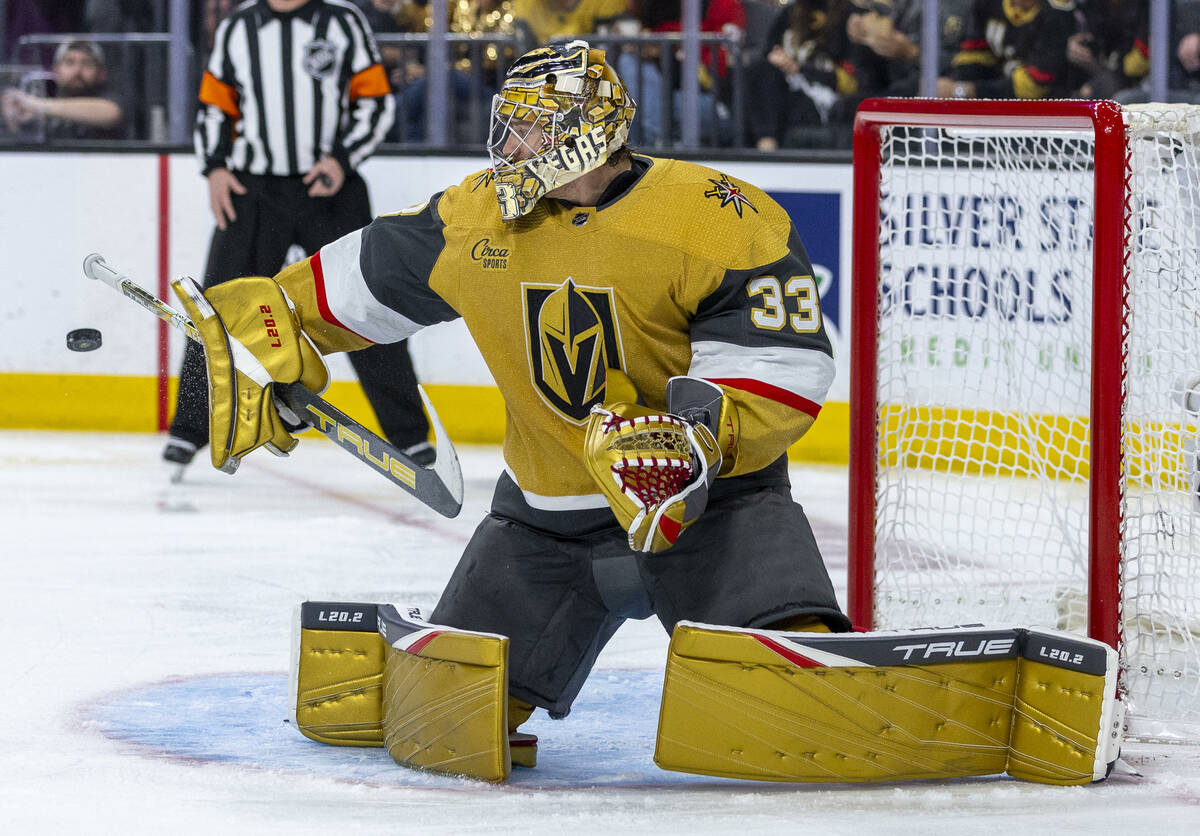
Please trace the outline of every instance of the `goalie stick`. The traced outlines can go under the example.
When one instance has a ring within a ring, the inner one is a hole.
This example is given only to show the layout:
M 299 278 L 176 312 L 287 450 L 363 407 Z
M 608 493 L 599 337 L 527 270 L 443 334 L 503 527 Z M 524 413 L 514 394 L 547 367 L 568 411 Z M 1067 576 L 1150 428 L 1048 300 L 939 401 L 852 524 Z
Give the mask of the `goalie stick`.
M 303 423 L 314 428 L 426 505 L 446 517 L 456 517 L 462 507 L 463 482 L 460 464 L 455 450 L 422 386 L 419 390 L 434 430 L 437 456 L 432 468 L 423 467 L 401 451 L 300 384 L 277 384 L 273 385 L 273 395 Z M 85 277 L 101 281 L 137 303 L 196 342 L 201 342 L 198 332 L 187 317 L 106 263 L 101 255 L 94 253 L 87 256 L 82 264 Z

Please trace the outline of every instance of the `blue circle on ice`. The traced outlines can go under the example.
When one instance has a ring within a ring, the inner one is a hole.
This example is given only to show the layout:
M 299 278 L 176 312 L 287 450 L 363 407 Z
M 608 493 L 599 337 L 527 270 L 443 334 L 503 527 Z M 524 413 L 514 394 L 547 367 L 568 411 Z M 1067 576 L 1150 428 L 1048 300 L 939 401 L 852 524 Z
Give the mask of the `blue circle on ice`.
M 233 673 L 173 679 L 111 694 L 88 704 L 81 712 L 84 724 L 112 739 L 132 744 L 150 755 L 195 763 L 221 763 L 247 768 L 321 775 L 337 781 L 383 786 L 435 788 L 440 786 L 461 788 L 467 780 L 440 776 L 399 767 L 382 748 L 361 748 L 324 745 L 303 737 L 289 721 L 288 676 L 278 673 Z M 522 789 L 730 784 L 762 790 L 764 785 L 660 770 L 652 761 L 663 673 L 655 670 L 607 670 L 594 670 L 567 718 L 553 722 L 540 710 L 522 729 L 539 735 L 539 765 L 533 769 L 514 768 L 507 785 Z

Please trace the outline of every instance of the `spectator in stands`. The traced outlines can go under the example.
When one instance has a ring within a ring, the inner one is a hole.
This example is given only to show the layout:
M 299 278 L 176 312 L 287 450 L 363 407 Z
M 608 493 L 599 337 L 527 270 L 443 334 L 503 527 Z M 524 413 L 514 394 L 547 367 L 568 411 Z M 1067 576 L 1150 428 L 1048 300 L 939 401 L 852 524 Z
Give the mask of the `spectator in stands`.
M 624 14 L 629 0 L 513 0 L 512 11 L 520 52 L 554 40 L 595 33 Z
M 632 141 L 654 144 L 666 142 L 668 137 L 661 124 L 663 90 L 669 83 L 671 91 L 672 133 L 678 133 L 682 101 L 680 82 L 682 63 L 676 55 L 671 79 L 664 79 L 656 49 L 639 54 L 623 53 L 618 57 L 617 69 L 639 106 L 640 118 L 633 128 Z M 729 104 L 732 93 L 729 70 L 730 54 L 721 47 L 714 56 L 709 47 L 702 47 L 700 58 L 700 119 L 702 140 L 711 144 L 728 144 L 733 134 L 733 124 Z M 721 34 L 735 41 L 740 41 L 746 30 L 746 12 L 740 0 L 703 0 L 700 32 Z M 682 28 L 681 0 L 633 0 L 630 5 L 644 32 L 657 33 L 681 32 Z
M 148 138 L 160 142 L 167 141 L 165 117 L 168 110 L 167 69 L 168 60 L 167 51 L 162 45 L 133 41 L 106 44 L 106 53 L 109 75 L 113 83 L 112 92 L 118 100 L 127 104 L 125 133 L 127 137 Z M 84 25 L 89 33 L 132 34 L 157 31 L 155 5 L 151 0 L 87 0 L 84 4 Z M 158 113 L 159 119 L 152 118 L 152 112 Z
M 483 47 L 479 61 L 474 59 L 468 46 L 462 45 L 452 49 L 453 66 L 448 79 L 458 122 L 464 133 L 460 138 L 464 142 L 482 142 L 485 137 L 491 98 L 496 89 L 499 48 L 494 44 Z M 383 44 L 381 51 L 396 96 L 398 116 L 390 139 L 397 141 L 421 141 L 427 138 L 427 80 L 424 63 L 424 50 Z M 472 35 L 484 40 L 490 34 L 511 34 L 513 30 L 512 0 L 450 0 L 448 11 L 448 30 L 452 33 Z M 428 31 L 432 21 L 428 0 L 358 0 L 374 30 L 379 34 Z
M 1177 0 L 1173 4 L 1172 35 L 1174 46 L 1174 59 L 1169 66 L 1169 101 L 1200 103 L 1200 0 Z M 1123 102 L 1148 101 L 1148 93 L 1139 90 L 1140 95 L 1121 96 Z
M 919 68 L 919 51 L 920 0 L 849 0 L 844 6 L 845 36 L 851 46 L 847 51 L 847 58 L 853 64 L 856 78 L 868 96 L 887 92 L 893 84 L 909 79 Z
M 953 60 L 950 75 L 938 78 L 937 95 L 944 98 L 1007 98 L 1038 99 L 1067 96 L 1069 83 L 1067 51 L 1069 39 L 1077 30 L 1073 0 L 974 0 L 961 48 Z
M 353 0 L 366 17 L 369 26 L 376 36 L 424 31 L 427 4 L 414 2 L 410 0 Z M 420 47 L 410 48 L 395 44 L 378 43 L 381 59 L 393 88 L 398 89 L 408 80 L 424 73 L 419 53 Z
M 852 93 L 858 88 L 851 67 L 834 54 L 831 43 L 835 40 L 824 0 L 797 0 L 779 12 L 767 35 L 767 48 L 764 54 L 751 62 L 746 73 L 746 119 L 749 138 L 758 150 L 773 151 L 788 143 L 789 132 L 795 127 L 818 127 L 826 125 L 839 95 Z
M 1076 16 L 1078 31 L 1068 40 L 1068 54 L 1071 95 L 1086 98 L 1113 98 L 1121 91 L 1139 86 L 1149 73 L 1148 29 L 1149 25 L 1149 0 L 1076 0 Z
M 124 112 L 121 106 L 107 94 L 107 71 L 103 53 L 97 44 L 87 41 L 71 41 L 63 44 L 56 50 L 53 67 L 56 95 L 45 97 L 36 96 L 14 88 L 6 89 L 0 96 L 4 118 L 10 131 L 15 131 L 38 120 L 44 120 L 44 136 L 49 140 L 108 139 L 121 137 Z
M 846 16 L 846 37 L 856 48 L 849 57 L 854 65 L 859 85 L 871 95 L 914 96 L 919 94 L 921 69 L 920 50 L 923 20 L 923 0 L 851 0 Z M 964 31 L 964 21 L 970 14 L 971 0 L 939 0 L 939 53 L 937 63 L 939 75 L 950 73 L 952 59 L 960 48 Z

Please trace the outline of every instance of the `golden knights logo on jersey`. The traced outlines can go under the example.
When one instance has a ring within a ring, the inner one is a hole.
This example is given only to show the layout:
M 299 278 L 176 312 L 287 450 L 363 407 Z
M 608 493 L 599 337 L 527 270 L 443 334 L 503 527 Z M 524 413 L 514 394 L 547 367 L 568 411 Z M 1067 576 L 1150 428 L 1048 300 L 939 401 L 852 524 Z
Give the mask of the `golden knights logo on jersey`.
M 570 276 L 561 284 L 522 284 L 528 356 L 533 384 L 545 402 L 573 424 L 584 424 L 593 406 L 603 402 L 606 388 L 606 368 L 624 368 L 612 289 L 579 287 Z

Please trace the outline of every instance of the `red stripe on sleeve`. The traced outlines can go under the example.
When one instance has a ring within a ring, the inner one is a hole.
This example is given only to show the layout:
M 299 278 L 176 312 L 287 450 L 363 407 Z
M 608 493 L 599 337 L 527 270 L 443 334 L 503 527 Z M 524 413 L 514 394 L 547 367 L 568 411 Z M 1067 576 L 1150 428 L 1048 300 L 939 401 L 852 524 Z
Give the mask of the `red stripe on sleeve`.
M 310 259 L 310 266 L 313 272 L 316 296 L 319 311 L 323 319 L 344 329 L 346 328 L 333 314 L 329 308 L 319 249 Z
M 344 330 L 355 334 L 363 339 L 367 339 L 339 321 L 329 307 L 320 255 L 320 249 L 308 260 L 314 277 L 315 293 L 319 312 L 324 320 Z
M 711 382 L 742 390 L 784 404 L 807 414 L 815 419 L 820 411 L 821 405 L 785 389 L 753 379 L 733 378 L 705 378 Z

